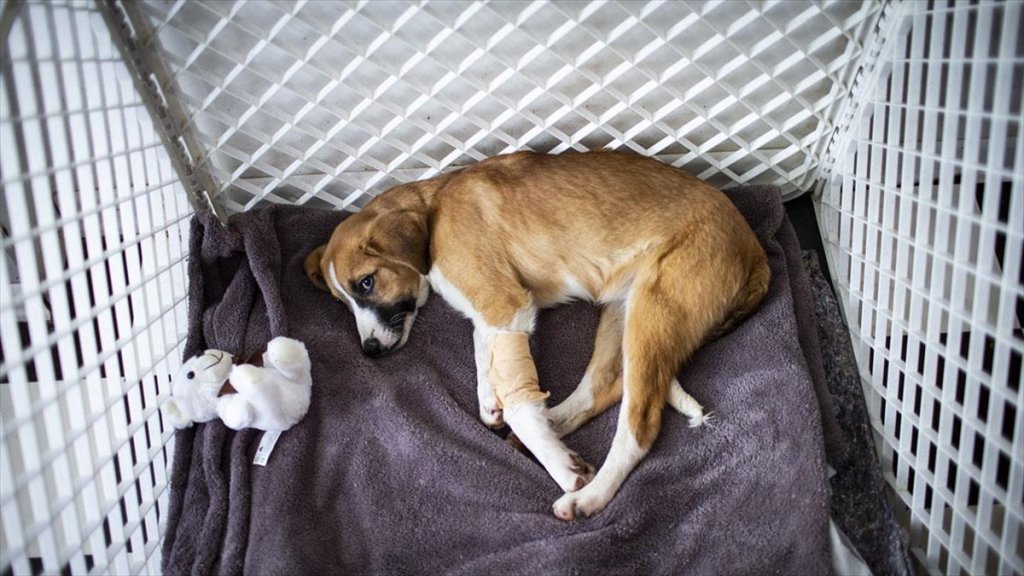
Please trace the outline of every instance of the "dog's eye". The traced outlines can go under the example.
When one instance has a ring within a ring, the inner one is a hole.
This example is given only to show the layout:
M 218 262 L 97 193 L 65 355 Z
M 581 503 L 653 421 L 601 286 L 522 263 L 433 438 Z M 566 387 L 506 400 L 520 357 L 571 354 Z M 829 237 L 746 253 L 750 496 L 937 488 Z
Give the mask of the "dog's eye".
M 190 371 L 186 374 L 186 378 L 190 380 L 195 378 L 195 373 L 194 371 Z
M 359 285 L 360 290 L 363 295 L 367 295 L 371 293 L 373 289 L 374 285 L 374 278 L 372 274 L 366 276 L 360 280 Z

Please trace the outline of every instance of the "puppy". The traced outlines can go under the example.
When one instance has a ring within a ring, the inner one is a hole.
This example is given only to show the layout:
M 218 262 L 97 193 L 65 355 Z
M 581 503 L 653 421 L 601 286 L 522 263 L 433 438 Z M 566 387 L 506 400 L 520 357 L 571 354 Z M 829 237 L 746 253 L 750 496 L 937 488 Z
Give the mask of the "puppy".
M 682 171 L 647 158 L 614 152 L 550 155 L 521 152 L 488 159 L 470 167 L 387 190 L 338 226 L 327 243 L 306 256 L 305 271 L 312 281 L 352 308 L 365 354 L 376 356 L 396 350 L 406 342 L 418 308 L 425 303 L 430 287 L 473 322 L 480 418 L 492 428 L 507 424 L 565 492 L 552 506 L 556 516 L 567 521 L 603 510 L 658 437 L 664 405 L 669 404 L 698 426 L 705 420 L 702 406 L 682 389 L 674 375 L 699 346 L 753 312 L 766 294 L 770 278 L 766 255 L 746 221 L 722 193 Z M 589 366 L 577 388 L 566 400 L 549 410 L 538 388 L 528 344 L 538 309 L 581 298 L 604 305 Z M 621 400 L 622 405 L 609 455 L 597 473 L 559 440 Z

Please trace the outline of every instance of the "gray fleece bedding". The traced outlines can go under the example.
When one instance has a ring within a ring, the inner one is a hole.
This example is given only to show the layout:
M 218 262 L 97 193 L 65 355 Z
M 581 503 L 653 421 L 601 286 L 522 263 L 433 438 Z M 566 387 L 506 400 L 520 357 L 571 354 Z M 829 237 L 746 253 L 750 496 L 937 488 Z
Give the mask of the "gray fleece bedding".
M 773 272 L 771 288 L 760 310 L 735 330 L 703 348 L 678 375 L 683 387 L 718 416 L 711 426 L 688 428 L 684 416 L 669 411 L 656 444 L 605 511 L 592 518 L 564 524 L 552 515 L 551 505 L 561 492 L 543 469 L 477 420 L 471 325 L 435 295 L 421 311 L 407 346 L 391 356 L 371 360 L 361 353 L 353 318 L 345 307 L 308 283 L 301 270 L 304 255 L 326 239 L 345 214 L 279 205 L 238 215 L 224 229 L 208 214 L 197 214 L 192 224 L 190 272 L 190 321 L 185 357 L 212 346 L 248 356 L 274 336 L 285 335 L 305 341 L 313 363 L 313 399 L 306 419 L 280 437 L 266 467 L 251 465 L 262 432 L 232 432 L 217 421 L 177 432 L 163 561 L 167 574 L 360 574 L 645 573 L 668 574 L 823 574 L 828 572 L 828 503 L 825 454 L 841 458 L 842 445 L 823 378 L 810 291 L 797 243 L 774 187 L 747 187 L 728 192 L 765 245 Z M 541 382 L 555 403 L 568 396 L 586 368 L 599 311 L 587 303 L 577 303 L 543 312 L 531 342 Z M 602 463 L 612 439 L 618 408 L 614 408 L 567 438 L 567 443 L 595 465 Z

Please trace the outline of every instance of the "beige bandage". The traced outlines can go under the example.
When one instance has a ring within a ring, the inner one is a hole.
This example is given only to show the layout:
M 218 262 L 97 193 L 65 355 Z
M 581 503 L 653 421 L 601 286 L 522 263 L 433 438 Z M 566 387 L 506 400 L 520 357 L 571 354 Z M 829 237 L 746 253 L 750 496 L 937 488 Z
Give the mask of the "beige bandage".
M 537 371 L 530 352 L 528 334 L 521 332 L 497 332 L 488 339 L 490 358 L 488 373 L 490 384 L 497 397 L 499 408 L 509 408 L 545 400 L 550 393 L 540 391 Z

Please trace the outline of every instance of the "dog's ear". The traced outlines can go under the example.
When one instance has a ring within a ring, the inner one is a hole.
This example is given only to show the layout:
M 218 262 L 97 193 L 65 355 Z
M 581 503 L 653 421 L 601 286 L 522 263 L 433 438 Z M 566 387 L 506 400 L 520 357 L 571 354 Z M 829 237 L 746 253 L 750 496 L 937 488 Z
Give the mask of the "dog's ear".
M 366 253 L 393 261 L 416 270 L 420 275 L 426 275 L 429 270 L 429 240 L 425 215 L 416 212 L 405 210 L 394 210 L 379 215 L 374 222 L 373 233 L 362 247 Z
M 327 245 L 325 244 L 318 247 L 308 254 L 304 261 L 304 269 L 307 276 L 313 284 L 322 290 L 330 292 L 322 273 L 321 262 Z

